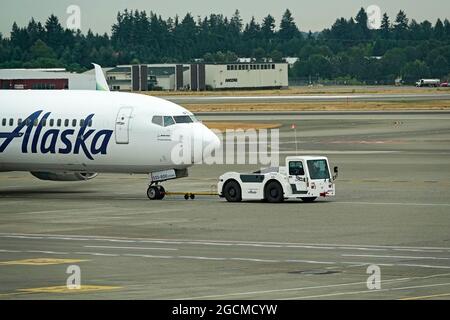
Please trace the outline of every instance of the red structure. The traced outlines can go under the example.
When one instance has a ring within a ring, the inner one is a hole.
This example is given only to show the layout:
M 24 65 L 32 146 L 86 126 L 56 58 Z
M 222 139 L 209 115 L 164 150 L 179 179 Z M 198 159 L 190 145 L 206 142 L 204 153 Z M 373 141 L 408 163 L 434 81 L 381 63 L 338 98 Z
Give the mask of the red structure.
M 68 79 L 0 79 L 0 89 L 68 89 L 69 85 Z

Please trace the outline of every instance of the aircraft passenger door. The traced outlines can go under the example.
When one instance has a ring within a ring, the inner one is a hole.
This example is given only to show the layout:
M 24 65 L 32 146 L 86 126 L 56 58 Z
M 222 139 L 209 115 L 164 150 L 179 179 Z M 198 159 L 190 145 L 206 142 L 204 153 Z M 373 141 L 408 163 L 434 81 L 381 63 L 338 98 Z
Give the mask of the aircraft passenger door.
M 133 109 L 132 107 L 122 107 L 119 111 L 116 120 L 115 129 L 115 133 L 116 143 L 119 144 L 128 144 L 129 142 L 129 137 L 130 121 Z

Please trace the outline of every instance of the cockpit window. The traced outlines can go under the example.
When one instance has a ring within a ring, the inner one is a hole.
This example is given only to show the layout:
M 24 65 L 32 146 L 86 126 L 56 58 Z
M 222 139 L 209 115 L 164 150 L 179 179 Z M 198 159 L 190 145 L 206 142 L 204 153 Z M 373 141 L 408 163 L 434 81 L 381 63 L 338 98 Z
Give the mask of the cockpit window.
M 152 123 L 157 125 L 166 127 L 169 126 L 173 125 L 177 123 L 187 123 L 198 122 L 198 120 L 193 115 L 189 115 L 171 116 L 166 116 L 156 115 L 152 117 Z
M 164 125 L 165 127 L 175 124 L 175 123 L 174 119 L 170 116 L 164 116 Z
M 190 116 L 186 115 L 181 115 L 183 116 L 174 116 L 175 122 L 178 123 L 192 123 L 193 121 Z
M 162 116 L 153 116 L 152 121 L 152 123 L 160 126 L 163 126 L 163 120 Z

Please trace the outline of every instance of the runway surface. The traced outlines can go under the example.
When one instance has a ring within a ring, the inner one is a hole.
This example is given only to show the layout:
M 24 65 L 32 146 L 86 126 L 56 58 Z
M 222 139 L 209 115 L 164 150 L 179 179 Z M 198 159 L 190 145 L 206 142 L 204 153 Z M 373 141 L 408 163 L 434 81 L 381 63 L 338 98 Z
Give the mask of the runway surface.
M 0 173 L 0 299 L 201 299 L 450 299 L 450 203 L 448 196 L 450 189 L 450 113 L 323 114 L 318 113 L 239 115 L 202 115 L 203 120 L 267 121 L 280 123 L 280 157 L 296 153 L 295 134 L 290 125 L 296 123 L 299 153 L 326 154 L 340 169 L 336 198 L 320 200 L 314 203 L 288 202 L 279 205 L 255 202 L 231 204 L 214 197 L 203 196 L 187 201 L 180 196 L 170 196 L 161 201 L 150 202 L 145 196 L 146 177 L 104 174 L 86 183 L 48 182 L 37 180 L 27 173 Z M 169 191 L 213 191 L 218 175 L 229 170 L 246 171 L 257 169 L 259 165 L 200 165 L 191 169 L 190 177 L 165 183 Z M 81 267 L 82 290 L 66 290 L 67 268 L 70 264 Z M 368 265 L 378 265 L 381 271 L 381 290 L 368 290 Z
M 305 94 L 297 95 L 245 96 L 163 96 L 163 98 L 178 104 L 214 104 L 237 103 L 256 103 L 267 102 L 271 103 L 294 102 L 319 102 L 374 101 L 394 101 L 398 102 L 415 101 L 446 100 L 450 100 L 450 94 L 442 93 L 422 94 L 417 94 L 338 94 L 330 95 L 326 94 L 314 95 L 307 95 Z

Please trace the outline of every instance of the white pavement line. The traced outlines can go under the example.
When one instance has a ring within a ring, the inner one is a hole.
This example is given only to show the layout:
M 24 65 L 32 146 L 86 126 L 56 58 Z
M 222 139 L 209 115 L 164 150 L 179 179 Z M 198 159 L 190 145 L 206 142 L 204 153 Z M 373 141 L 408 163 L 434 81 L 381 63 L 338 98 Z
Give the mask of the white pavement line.
M 40 253 L 49 254 L 62 255 L 66 255 L 70 253 L 66 252 L 61 252 L 49 251 L 33 250 L 27 250 L 23 252 L 32 253 Z
M 413 264 L 393 263 L 377 263 L 375 264 L 379 266 L 396 267 L 419 267 L 424 268 L 443 269 L 450 269 L 450 266 L 427 265 L 417 264 Z M 352 261 L 354 262 L 343 261 L 338 263 L 344 264 L 348 264 L 352 265 L 356 264 L 367 265 L 371 265 L 375 263 L 373 262 L 366 262 Z
M 154 255 L 146 255 L 130 254 L 123 254 L 122 256 L 136 257 L 153 258 L 171 259 L 172 259 L 176 257 L 170 256 Z
M 332 249 L 351 248 L 358 249 L 371 248 L 383 248 L 392 250 L 397 249 L 408 249 L 431 250 L 445 250 L 450 251 L 450 247 L 426 247 L 410 246 L 388 245 L 347 244 L 312 243 L 279 242 L 273 241 L 253 241 L 231 240 L 220 240 L 202 239 L 198 240 L 194 239 L 177 239 L 145 238 L 118 237 L 114 238 L 105 236 L 87 235 L 72 235 L 50 234 L 39 234 L 17 233 L 0 233 L 0 237 L 16 238 L 20 238 L 24 236 L 38 237 L 44 239 L 58 239 L 55 237 L 64 237 L 65 239 L 76 240 L 107 241 L 122 242 L 151 242 L 183 244 L 187 243 L 192 244 L 200 244 L 200 245 L 212 243 L 219 245 L 222 244 L 226 245 L 243 244 L 279 245 L 286 246 L 308 246 L 316 248 L 325 247 L 335 247 Z
M 354 292 L 341 292 L 325 294 L 318 295 L 304 296 L 294 297 L 282 299 L 283 300 L 309 299 L 326 297 L 337 296 L 348 295 L 363 294 L 385 292 L 395 291 L 406 290 L 424 288 L 442 286 L 450 286 L 450 283 L 442 283 L 440 284 L 433 284 L 417 286 L 401 287 L 384 289 L 374 290 L 352 291 Z
M 340 256 L 353 257 L 365 257 L 384 258 L 389 258 L 408 259 L 417 259 L 436 260 L 450 260 L 450 258 L 446 257 L 440 257 L 412 256 L 402 256 L 382 255 L 363 255 L 347 254 L 343 254 Z
M 387 251 L 391 249 L 379 248 L 372 248 L 354 247 L 339 247 L 334 249 L 345 250 L 349 250 L 366 251 Z
M 52 240 L 64 240 L 73 241 L 71 240 L 78 241 L 93 241 L 93 239 L 82 238 L 78 238 L 62 237 L 49 237 L 45 239 Z
M 289 260 L 284 260 L 284 262 L 301 263 L 319 264 L 338 264 L 338 262 L 319 261 L 307 260 L 298 260 L 293 259 Z
M 267 259 L 249 258 L 231 257 L 226 259 L 229 259 L 227 260 L 240 261 L 257 262 L 262 262 L 277 263 L 282 262 L 279 260 Z
M 32 236 L 3 236 L 1 237 L 7 238 L 24 239 L 44 239 L 44 237 Z
M 278 293 L 296 291 L 319 289 L 329 288 L 350 286 L 359 285 L 366 285 L 366 281 L 362 282 L 358 282 L 346 283 L 327 285 L 316 286 L 306 287 L 302 287 L 279 289 L 266 290 L 256 291 L 242 292 L 232 293 L 213 295 L 208 295 L 191 297 L 176 299 L 177 300 L 190 300 L 203 299 L 216 298 L 227 297 L 251 295 L 263 294 L 272 293 Z M 396 279 L 385 280 L 381 282 L 384 283 L 410 280 L 412 278 L 400 278 Z
M 195 256 L 178 256 L 178 258 L 191 259 L 208 260 L 212 260 L 223 261 L 228 259 L 226 258 L 219 258 L 211 257 Z
M 342 202 L 338 201 L 340 202 L 331 202 L 334 204 L 345 204 L 366 205 L 383 205 L 410 206 L 435 206 L 450 207 L 450 204 L 446 203 L 409 203 L 389 202 L 357 202 L 359 201 L 352 202 L 350 201 Z
M 0 253 L 20 253 L 23 251 L 15 250 L 10 250 L 4 249 L 0 249 Z
M 145 250 L 165 250 L 172 251 L 179 250 L 176 248 L 172 248 L 154 247 L 133 247 L 135 246 L 128 247 L 110 246 L 83 246 L 86 248 L 98 248 L 117 249 L 126 249 Z
M 288 245 L 284 247 L 291 248 L 298 248 L 315 249 L 333 250 L 337 249 L 334 247 L 326 247 L 306 245 Z
M 227 243 L 222 243 L 206 242 L 202 242 L 201 245 L 219 246 L 232 246 L 235 244 Z M 174 242 L 172 243 L 178 244 L 190 244 L 197 245 L 200 243 L 196 242 Z M 158 243 L 171 243 L 170 241 L 168 242 L 167 241 L 165 242 L 158 241 Z M 146 240 L 145 242 L 147 242 Z M 151 242 L 150 240 L 149 242 Z
M 342 154 L 357 155 L 378 154 L 386 154 L 399 153 L 403 153 L 403 151 L 389 150 L 363 150 L 359 151 L 347 150 L 343 150 L 339 151 L 335 150 L 302 150 L 303 155 L 304 154 L 310 154 L 308 153 L 315 154 Z M 287 154 L 292 155 L 296 155 L 299 153 L 296 151 L 281 151 L 277 152 L 272 152 L 270 153 L 275 155 L 277 154 L 282 155 Z M 248 152 L 248 154 L 260 154 L 257 152 Z
M 440 250 L 429 250 L 413 249 L 391 249 L 394 251 L 398 251 L 415 252 L 419 252 L 436 253 L 441 253 L 445 251 Z
M 252 262 L 275 263 L 297 263 L 320 264 L 326 264 L 324 265 L 338 264 L 339 262 L 320 261 L 308 260 L 287 260 L 265 259 L 258 258 L 238 257 L 216 257 L 194 256 L 170 256 L 148 255 L 128 254 L 124 254 L 121 256 L 145 257 L 150 258 L 185 259 L 207 260 L 228 261 L 237 261 Z
M 107 256 L 118 257 L 121 255 L 117 254 L 102 253 L 90 252 L 75 252 L 75 254 L 84 255 L 101 256 Z

